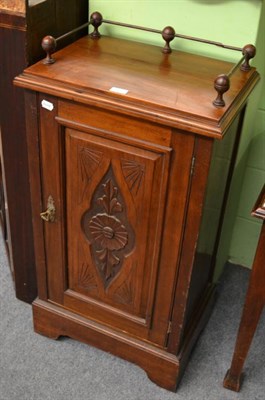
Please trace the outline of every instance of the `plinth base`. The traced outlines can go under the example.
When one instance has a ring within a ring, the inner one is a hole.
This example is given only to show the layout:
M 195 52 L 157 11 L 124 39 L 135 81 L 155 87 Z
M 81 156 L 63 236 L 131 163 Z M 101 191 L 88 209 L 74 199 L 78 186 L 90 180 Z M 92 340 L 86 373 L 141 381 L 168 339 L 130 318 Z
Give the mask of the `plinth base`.
M 157 347 L 152 344 L 130 336 L 123 332 L 115 330 L 98 322 L 90 320 L 49 302 L 38 299 L 33 302 L 33 311 L 34 331 L 50 338 L 57 339 L 61 336 L 67 336 L 106 351 L 138 365 L 144 369 L 150 379 L 159 386 L 171 391 L 175 391 L 183 373 L 190 353 L 194 344 L 207 321 L 212 308 L 214 296 L 214 291 L 210 292 L 205 300 L 201 305 L 201 309 L 197 313 L 197 318 L 192 325 L 183 343 L 181 350 L 178 355 L 171 354 L 165 349 Z

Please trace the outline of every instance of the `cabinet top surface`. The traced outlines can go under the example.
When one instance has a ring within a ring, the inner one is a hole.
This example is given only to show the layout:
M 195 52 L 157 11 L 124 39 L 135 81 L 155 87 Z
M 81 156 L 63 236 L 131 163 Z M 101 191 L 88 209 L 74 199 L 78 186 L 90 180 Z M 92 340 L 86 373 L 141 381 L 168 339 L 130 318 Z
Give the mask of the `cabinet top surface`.
M 46 65 L 40 62 L 26 69 L 23 74 L 14 80 L 17 85 L 30 89 L 85 103 L 101 106 L 110 109 L 148 119 L 197 133 L 217 137 L 221 137 L 246 99 L 260 77 L 253 67 L 249 72 L 244 72 L 237 68 L 230 78 L 230 89 L 224 96 L 226 105 L 222 108 L 216 108 L 212 103 L 217 94 L 214 88 L 214 81 L 219 74 L 228 74 L 235 64 L 175 50 L 170 54 L 163 54 L 159 47 L 104 36 L 96 40 L 87 36 L 53 55 L 56 60 L 54 64 Z
M 25 0 L 0 0 L 0 9 L 5 10 L 21 13 L 25 13 L 26 9 L 26 4 Z

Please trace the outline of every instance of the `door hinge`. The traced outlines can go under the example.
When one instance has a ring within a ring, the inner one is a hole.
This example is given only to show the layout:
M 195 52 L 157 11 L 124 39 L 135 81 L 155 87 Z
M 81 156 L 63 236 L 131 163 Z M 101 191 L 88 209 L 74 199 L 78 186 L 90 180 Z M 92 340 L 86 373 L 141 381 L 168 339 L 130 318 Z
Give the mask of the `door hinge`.
M 191 164 L 191 168 L 190 172 L 191 176 L 194 174 L 195 166 L 195 161 L 196 159 L 194 155 L 192 158 Z
M 168 325 L 167 334 L 170 334 L 172 331 L 172 321 L 169 321 Z

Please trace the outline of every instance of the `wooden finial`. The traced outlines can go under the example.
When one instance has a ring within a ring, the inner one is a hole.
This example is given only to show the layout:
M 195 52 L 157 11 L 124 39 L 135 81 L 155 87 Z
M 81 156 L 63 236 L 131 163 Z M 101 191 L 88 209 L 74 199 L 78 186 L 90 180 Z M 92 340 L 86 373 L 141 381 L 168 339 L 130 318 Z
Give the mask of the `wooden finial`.
M 95 39 L 97 39 L 101 37 L 101 35 L 98 30 L 99 27 L 101 26 L 103 18 L 101 14 L 98 12 L 93 12 L 90 17 L 90 21 L 93 27 L 94 27 L 94 31 L 91 33 L 91 37 Z
M 46 57 L 43 61 L 44 64 L 51 64 L 55 63 L 55 59 L 52 58 L 51 54 L 55 51 L 57 43 L 55 38 L 51 36 L 45 36 L 42 41 L 42 45 L 41 43 L 43 49 L 46 53 Z
M 218 94 L 216 98 L 213 102 L 214 106 L 219 107 L 224 107 L 225 105 L 225 103 L 223 99 L 223 94 L 229 90 L 230 86 L 230 82 L 228 76 L 224 74 L 220 74 L 215 80 L 214 83 L 214 87 Z
M 248 44 L 243 47 L 242 53 L 245 57 L 245 59 L 243 63 L 240 68 L 243 71 L 249 71 L 251 68 L 249 64 L 250 59 L 254 58 L 256 54 L 256 48 L 255 46 L 251 44 Z
M 170 47 L 170 42 L 174 39 L 175 35 L 175 31 L 173 27 L 169 26 L 168 26 L 163 29 L 162 34 L 163 39 L 167 42 L 166 43 L 162 51 L 162 52 L 167 54 L 172 52 L 172 50 Z

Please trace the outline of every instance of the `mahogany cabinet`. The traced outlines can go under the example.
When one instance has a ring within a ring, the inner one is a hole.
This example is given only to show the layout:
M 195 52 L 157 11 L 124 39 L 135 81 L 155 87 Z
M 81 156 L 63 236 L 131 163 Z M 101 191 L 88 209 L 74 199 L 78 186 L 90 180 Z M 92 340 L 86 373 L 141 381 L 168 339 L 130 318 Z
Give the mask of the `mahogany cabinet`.
M 35 250 L 37 263 L 38 297 L 33 304 L 34 330 L 51 338 L 66 335 L 105 350 L 140 365 L 155 383 L 170 390 L 175 390 L 196 339 L 206 323 L 213 304 L 215 289 L 212 276 L 223 216 L 241 130 L 246 99 L 260 77 L 253 67 L 247 73 L 236 68 L 230 78 L 231 89 L 225 94 L 226 106 L 218 108 L 212 104 L 216 95 L 213 85 L 215 77 L 233 67 L 230 63 L 176 51 L 165 55 L 158 47 L 107 37 L 96 39 L 87 36 L 54 54 L 55 64 L 37 63 L 15 79 L 15 84 L 25 89 L 30 178 Z
M 42 37 L 49 33 L 58 36 L 88 21 L 88 0 L 0 0 L 0 112 L 1 144 L 0 210 L 2 230 L 7 247 L 17 298 L 30 303 L 37 295 L 31 214 L 31 208 L 25 127 L 24 100 L 23 93 L 13 86 L 13 78 L 26 67 L 44 56 L 44 53 L 40 45 Z M 59 46 L 63 46 L 88 32 L 83 30 L 61 42 Z

